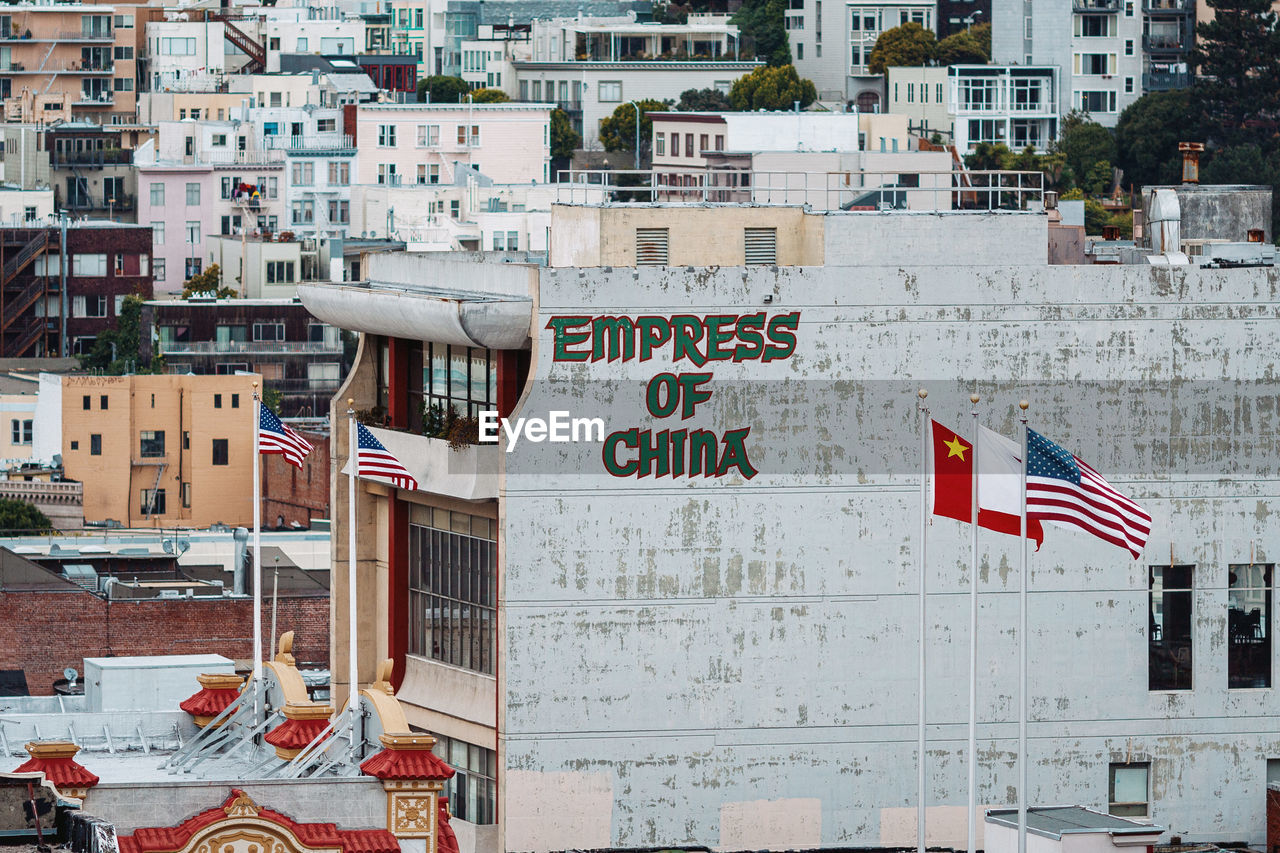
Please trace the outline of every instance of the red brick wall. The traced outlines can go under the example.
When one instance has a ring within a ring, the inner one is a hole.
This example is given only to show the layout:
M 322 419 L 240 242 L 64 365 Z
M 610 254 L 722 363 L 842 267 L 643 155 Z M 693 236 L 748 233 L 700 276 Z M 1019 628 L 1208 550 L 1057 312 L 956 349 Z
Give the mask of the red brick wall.
M 68 665 L 83 673 L 84 657 L 217 653 L 236 660 L 252 658 L 252 599 L 132 600 L 106 601 L 88 592 L 12 591 L 0 593 L 0 669 L 23 669 L 32 695 L 48 695 Z M 277 632 L 295 631 L 294 653 L 300 667 L 327 667 L 329 650 L 329 596 L 280 598 L 277 616 Z M 263 601 L 262 624 L 264 647 L 269 646 L 271 608 L 269 592 Z
M 264 529 L 273 529 L 278 526 L 289 527 L 295 522 L 309 528 L 311 518 L 329 518 L 329 437 L 325 434 L 300 431 L 301 435 L 313 445 L 313 449 L 304 460 L 302 470 L 291 465 L 278 455 L 263 455 L 262 522 Z

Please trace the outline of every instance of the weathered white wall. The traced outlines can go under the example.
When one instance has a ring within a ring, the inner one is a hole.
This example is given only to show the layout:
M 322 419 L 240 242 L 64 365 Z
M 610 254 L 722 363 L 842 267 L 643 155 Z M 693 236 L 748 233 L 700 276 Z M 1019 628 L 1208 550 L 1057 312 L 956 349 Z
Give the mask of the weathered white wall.
M 501 722 L 506 850 L 693 844 L 747 848 L 877 844 L 915 802 L 918 496 L 916 386 L 927 383 L 935 417 L 964 431 L 969 388 L 979 384 L 985 423 L 1011 436 L 1016 399 L 1031 398 L 1031 425 L 1080 454 L 1151 509 L 1155 527 L 1142 561 L 1077 531 L 1054 529 L 1031 561 L 1031 802 L 1106 807 L 1109 761 L 1150 760 L 1154 821 L 1187 838 L 1263 840 L 1266 758 L 1280 756 L 1280 705 L 1273 690 L 1226 690 L 1227 563 L 1276 559 L 1275 392 L 1239 384 L 1274 375 L 1278 277 L 1274 270 L 1175 271 L 1136 267 L 1045 267 L 1040 217 L 975 217 L 945 234 L 932 216 L 830 217 L 826 268 L 547 269 L 541 275 L 534 381 L 518 415 L 558 409 L 606 418 L 606 429 L 749 426 L 754 480 L 614 479 L 603 472 L 599 444 L 523 444 L 507 456 L 502 549 L 505 695 Z M 709 364 L 721 388 L 692 421 L 653 421 L 641 412 L 645 381 L 663 370 L 696 370 L 663 352 L 650 361 L 552 364 L 549 316 L 801 311 L 797 353 L 788 361 Z M 929 804 L 951 815 L 965 803 L 968 533 L 958 522 L 936 518 L 929 531 Z M 980 536 L 979 803 L 1012 804 L 1016 788 L 1017 540 L 985 532 Z M 1170 562 L 1195 562 L 1194 691 L 1154 694 L 1147 689 L 1147 565 Z M 963 820 L 934 822 L 930 843 L 963 844 Z M 572 794 L 572 807 L 546 809 L 545 802 Z

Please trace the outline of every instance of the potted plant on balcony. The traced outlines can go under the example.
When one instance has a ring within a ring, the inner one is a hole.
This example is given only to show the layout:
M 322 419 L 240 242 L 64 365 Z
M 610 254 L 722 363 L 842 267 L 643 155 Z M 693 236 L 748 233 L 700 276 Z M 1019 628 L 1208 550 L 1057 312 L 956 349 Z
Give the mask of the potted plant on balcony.
M 291 231 L 281 231 L 278 237 L 278 242 L 285 243 L 294 241 L 295 233 Z

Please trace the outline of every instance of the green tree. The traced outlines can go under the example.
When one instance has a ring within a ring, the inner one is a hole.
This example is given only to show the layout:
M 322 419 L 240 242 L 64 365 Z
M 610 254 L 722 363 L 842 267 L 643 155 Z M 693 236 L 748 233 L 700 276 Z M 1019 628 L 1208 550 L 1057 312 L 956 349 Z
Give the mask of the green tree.
M 495 88 L 482 88 L 469 93 L 472 97 L 472 103 L 500 103 L 509 102 L 511 99 L 503 90 Z
M 1270 0 L 1206 0 L 1213 11 L 1213 19 L 1197 25 L 1197 37 L 1193 60 L 1197 68 L 1197 82 L 1193 91 L 1194 105 L 1222 132 L 1224 141 L 1235 142 L 1261 135 L 1260 131 L 1248 126 L 1251 119 L 1271 116 L 1280 104 L 1280 32 Z
M 269 387 L 264 384 L 261 396 L 261 400 L 263 405 L 279 417 L 281 414 L 283 399 L 283 393 L 277 388 Z
M 629 102 L 618 106 L 611 115 L 600 120 L 599 131 L 599 138 L 607 151 L 634 151 L 636 138 L 636 108 Z M 652 133 L 652 120 L 648 117 L 648 113 L 669 110 L 668 104 L 662 101 L 647 99 L 636 102 L 640 109 L 641 118 L 640 133 L 640 158 L 642 165 L 648 159 Z
M 552 111 L 550 119 L 550 152 L 552 160 L 568 161 L 581 143 L 581 137 L 574 129 L 569 114 L 562 109 L 557 108 Z
M 934 57 L 939 65 L 972 64 L 988 64 L 990 60 L 991 26 L 989 23 L 956 32 L 938 42 Z
M 1240 184 L 1271 185 L 1274 193 L 1280 191 L 1280 151 L 1275 150 L 1267 151 L 1255 144 L 1247 143 L 1216 150 L 1206 162 L 1202 160 L 1201 181 L 1207 184 Z M 1280 206 L 1273 206 L 1271 229 L 1273 235 L 1280 235 Z
M 0 499 L 0 529 L 10 535 L 35 535 L 53 532 L 53 526 L 49 519 L 34 505 L 18 500 Z
M 791 62 L 790 49 L 784 23 L 786 0 L 745 0 L 731 20 L 739 29 L 744 50 L 772 66 L 784 66 Z
M 196 296 L 207 296 L 213 294 L 219 299 L 236 298 L 239 293 L 233 288 L 221 286 L 221 272 L 218 264 L 212 264 L 200 273 L 194 275 L 185 282 L 182 294 L 182 299 L 189 299 Z
M 1098 195 L 1106 194 L 1110 191 L 1113 173 L 1113 168 L 1110 162 L 1105 160 L 1099 160 L 1092 164 L 1082 180 L 1082 185 L 1086 192 Z
M 465 96 L 471 92 L 469 84 L 460 77 L 436 75 L 419 80 L 417 89 L 419 102 L 445 103 L 457 103 L 461 100 L 465 100 Z
M 1115 132 L 1117 164 L 1124 172 L 1126 182 L 1134 187 L 1176 183 L 1180 182 L 1181 158 L 1177 146 L 1180 141 L 1203 138 L 1189 128 L 1194 127 L 1189 94 L 1185 89 L 1145 94 L 1120 113 Z
M 729 101 L 733 109 L 742 111 L 767 110 L 791 110 L 797 100 L 802 110 L 817 100 L 816 86 L 810 81 L 799 77 L 793 65 L 788 64 L 780 67 L 759 67 L 734 82 L 729 93 Z
M 680 99 L 674 108 L 679 111 L 726 111 L 732 109 L 728 96 L 722 91 L 712 88 L 704 89 L 690 89 L 681 93 Z
M 882 32 L 872 50 L 868 63 L 868 69 L 873 74 L 884 74 L 887 67 L 916 67 L 926 65 L 934 58 L 937 47 L 936 36 L 931 30 L 927 30 L 918 23 L 909 22 Z
M 973 147 L 973 151 L 965 156 L 965 164 L 969 169 L 981 171 L 990 170 L 1001 170 L 1010 168 L 1015 155 L 1004 143 L 998 143 L 980 142 Z
M 139 354 L 141 335 L 141 316 L 145 301 L 140 295 L 135 294 L 124 297 L 115 327 L 99 334 L 90 352 L 80 358 L 82 367 L 112 375 L 123 375 L 129 373 L 158 373 L 163 371 L 163 361 L 156 355 L 147 363 L 142 363 Z
M 1060 137 L 1054 144 L 1053 150 L 1063 155 L 1069 180 L 1079 183 L 1084 182 L 1095 164 L 1105 160 L 1108 164 L 1116 160 L 1115 140 L 1110 130 L 1090 119 L 1087 113 L 1074 110 L 1063 118 Z
M 1086 236 L 1101 236 L 1103 232 L 1103 227 L 1112 224 L 1112 218 L 1100 202 L 1086 197 L 1084 201 Z

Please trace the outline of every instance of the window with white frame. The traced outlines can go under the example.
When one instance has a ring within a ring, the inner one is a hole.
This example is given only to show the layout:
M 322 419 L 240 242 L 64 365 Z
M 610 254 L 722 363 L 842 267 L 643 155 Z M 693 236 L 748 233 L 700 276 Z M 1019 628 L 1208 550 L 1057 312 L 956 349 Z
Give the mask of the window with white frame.
M 74 276 L 95 277 L 104 277 L 107 273 L 107 255 L 103 253 L 90 254 L 80 253 L 73 256 L 73 272 Z
M 200 183 L 188 182 L 186 185 L 186 204 L 189 206 L 198 206 L 201 204 L 200 195 Z
M 1113 53 L 1077 53 L 1073 55 L 1074 74 L 1079 75 L 1112 75 L 1116 74 L 1117 55 Z
M 1116 91 L 1081 91 L 1077 93 L 1079 108 L 1083 111 L 1091 113 L 1110 113 L 1116 111 Z
M 328 169 L 329 185 L 345 186 L 350 184 L 350 164 L 346 162 L 330 162 Z
M 296 162 L 292 164 L 291 171 L 292 183 L 296 186 L 310 186 L 314 184 L 314 163 L 310 162 Z
M 164 245 L 165 241 L 165 227 L 166 223 L 162 221 L 152 221 L 151 225 L 153 233 L 153 245 L 158 246 Z
M 1109 765 L 1109 814 L 1129 818 L 1149 817 L 1149 778 L 1150 764 L 1145 762 L 1133 763 L 1113 763 Z
M 150 202 L 153 207 L 158 206 L 164 206 L 165 202 L 165 185 L 160 182 L 150 182 Z
M 378 147 L 396 147 L 396 125 L 378 125 Z
M 266 263 L 267 284 L 291 283 L 295 281 L 295 263 L 291 261 L 270 261 Z M 281 337 L 274 340 L 283 340 L 283 324 L 278 324 L 281 328 L 280 333 Z M 255 340 L 267 340 L 267 338 L 260 338 L 256 336 L 256 323 L 255 326 Z
M 195 245 L 201 241 L 201 225 L 199 221 L 186 221 L 186 243 Z
M 153 281 L 162 282 L 166 280 L 166 258 L 156 257 L 153 262 Z
M 377 183 L 381 185 L 393 185 L 398 184 L 399 180 L 397 173 L 395 164 L 378 164 L 378 170 Z
M 312 224 L 314 221 L 314 201 L 310 200 L 296 200 L 291 203 L 291 220 L 292 224 Z
M 418 125 L 416 129 L 417 133 L 417 147 L 433 147 L 439 145 L 439 125 Z

